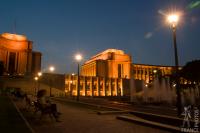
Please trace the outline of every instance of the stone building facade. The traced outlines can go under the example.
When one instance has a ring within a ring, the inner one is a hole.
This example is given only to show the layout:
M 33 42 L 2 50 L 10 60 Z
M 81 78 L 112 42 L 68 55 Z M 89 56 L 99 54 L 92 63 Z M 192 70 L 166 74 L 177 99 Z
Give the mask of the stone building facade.
M 124 51 L 115 49 L 108 49 L 92 57 L 82 65 L 81 70 L 81 75 L 84 76 L 92 76 L 99 77 L 116 78 L 125 78 L 129 79 L 131 75 L 131 56 L 127 54 L 124 53 Z
M 83 96 L 125 96 L 129 94 L 129 90 L 128 88 L 129 84 L 129 80 L 128 79 L 120 78 L 111 78 L 92 76 L 81 76 L 79 77 L 80 83 L 79 87 L 80 91 L 80 95 Z M 76 75 L 66 75 L 65 80 L 65 90 L 66 94 L 71 96 L 75 96 L 77 95 L 78 85 L 77 81 L 78 76 Z
M 142 80 L 146 83 L 150 83 L 152 82 L 156 75 L 163 76 L 171 75 L 173 71 L 173 67 L 171 66 L 166 66 L 156 65 L 140 64 L 132 64 L 133 76 L 134 79 L 138 80 Z
M 4 66 L 3 73 L 5 75 L 22 75 L 35 73 L 41 70 L 41 54 L 42 53 L 33 51 L 33 42 L 28 40 L 26 36 L 22 35 L 13 34 L 7 33 L 2 33 L 4 34 L 0 34 L 0 62 L 3 62 L 3 68 Z
M 80 95 L 85 96 L 129 96 L 130 94 L 130 80 L 131 76 L 134 80 L 139 80 L 145 82 L 145 83 L 149 83 L 153 80 L 155 75 L 159 74 L 162 76 L 173 74 L 172 73 L 173 66 L 158 66 L 154 65 L 136 64 L 132 64 L 131 56 L 127 54 L 124 53 L 124 51 L 115 49 L 108 49 L 92 57 L 81 66 L 81 75 L 79 79 L 80 81 Z M 65 90 L 68 95 L 73 95 L 73 96 L 77 95 L 78 86 L 77 79 L 77 75 L 66 75 L 65 82 Z

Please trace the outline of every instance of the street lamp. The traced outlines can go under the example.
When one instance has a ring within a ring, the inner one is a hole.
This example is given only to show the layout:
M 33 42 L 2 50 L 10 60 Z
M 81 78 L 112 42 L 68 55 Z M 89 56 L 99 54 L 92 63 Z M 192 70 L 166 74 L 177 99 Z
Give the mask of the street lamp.
M 35 84 L 35 95 L 38 93 L 36 92 L 37 90 L 36 91 L 37 85 L 37 83 L 39 78 L 36 76 L 35 78 L 34 76 Z
M 80 54 L 76 54 L 75 56 L 75 60 L 76 60 L 78 64 L 77 75 L 77 99 L 75 100 L 79 101 L 80 91 L 80 85 L 79 72 L 79 64 L 82 59 L 82 55 Z
M 42 72 L 38 72 L 38 75 L 39 77 L 42 76 Z
M 52 95 L 52 81 L 51 76 L 49 80 L 50 80 L 50 98 Z M 49 69 L 50 72 L 52 73 L 55 69 L 55 67 L 54 66 L 50 66 Z
M 37 85 L 38 90 L 36 91 L 39 91 L 40 87 L 40 77 L 42 76 L 42 72 L 38 72 L 37 76 L 38 74 L 38 87 Z
M 56 69 L 55 68 L 54 66 L 50 66 L 49 68 L 50 72 L 52 72 Z
M 177 14 L 170 14 L 172 15 L 168 15 L 167 18 L 168 21 L 171 26 L 173 34 L 173 40 L 174 48 L 175 64 L 175 74 L 176 90 L 177 98 L 176 102 L 177 110 L 178 115 L 181 115 L 181 106 L 182 108 L 181 101 L 181 96 L 179 84 L 178 70 L 179 66 L 178 57 L 177 47 L 176 36 L 176 29 L 179 19 L 179 15 Z

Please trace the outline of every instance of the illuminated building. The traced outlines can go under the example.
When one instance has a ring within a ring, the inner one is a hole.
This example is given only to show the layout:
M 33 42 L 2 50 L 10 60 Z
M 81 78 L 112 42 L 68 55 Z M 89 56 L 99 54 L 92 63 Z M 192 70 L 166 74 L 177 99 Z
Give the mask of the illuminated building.
M 125 96 L 129 95 L 129 90 L 128 85 L 129 87 L 129 81 L 128 79 L 120 78 L 111 78 L 92 76 L 81 76 L 79 77 L 80 81 L 80 96 Z M 77 75 L 66 75 L 65 80 L 65 89 L 66 95 L 75 96 L 77 95 L 77 87 L 78 89 L 77 82 Z
M 81 68 L 81 75 L 84 76 L 95 76 L 99 77 L 116 78 L 130 78 L 131 72 L 130 74 L 131 64 L 131 56 L 126 54 L 121 50 L 113 49 L 108 49 L 94 56 L 89 60 L 84 63 Z
M 80 87 L 80 95 L 83 96 L 126 96 L 130 95 L 130 78 L 133 77 L 133 79 L 138 80 L 145 81 L 146 83 L 150 83 L 155 77 L 156 76 L 164 76 L 172 74 L 172 71 L 173 67 L 171 66 L 158 66 L 154 65 L 136 64 L 132 64 L 131 57 L 130 55 L 124 53 L 124 51 L 115 49 L 108 49 L 92 57 L 81 66 Z M 77 75 L 66 75 L 65 82 L 65 90 L 66 94 L 76 96 L 77 94 Z
M 3 62 L 4 70 L 4 74 L 9 75 L 21 75 L 35 73 L 41 70 L 41 53 L 32 51 L 32 47 L 33 42 L 28 40 L 25 35 L 21 35 L 6 33 L 2 33 L 4 34 L 0 34 L 0 61 Z
M 168 76 L 172 74 L 173 67 L 171 66 L 167 66 L 155 65 L 139 64 L 133 64 L 133 78 L 138 80 L 142 80 L 146 82 L 146 83 L 150 83 L 154 78 L 154 77 L 159 75 L 160 76 L 165 76 L 169 75 Z

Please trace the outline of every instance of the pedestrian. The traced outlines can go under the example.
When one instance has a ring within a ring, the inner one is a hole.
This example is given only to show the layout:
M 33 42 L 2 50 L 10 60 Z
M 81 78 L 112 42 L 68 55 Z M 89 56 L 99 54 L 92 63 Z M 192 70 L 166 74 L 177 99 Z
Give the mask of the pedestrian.
M 61 121 L 59 119 L 59 117 L 61 113 L 57 111 L 57 105 L 56 104 L 51 102 L 49 97 L 46 96 L 46 92 L 47 94 L 46 90 L 39 90 L 37 94 L 37 101 L 41 106 L 44 110 L 48 110 L 51 111 L 57 122 Z

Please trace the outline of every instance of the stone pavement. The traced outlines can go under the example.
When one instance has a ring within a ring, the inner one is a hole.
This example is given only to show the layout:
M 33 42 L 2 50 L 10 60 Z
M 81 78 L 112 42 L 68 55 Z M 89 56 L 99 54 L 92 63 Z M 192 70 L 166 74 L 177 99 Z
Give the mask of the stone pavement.
M 115 114 L 105 115 L 99 115 L 97 114 L 98 108 L 91 108 L 87 106 L 80 104 L 76 102 L 71 103 L 69 102 L 56 102 L 58 107 L 58 109 L 62 114 L 60 120 L 63 122 L 55 122 L 55 120 L 53 120 L 48 116 L 43 117 L 42 120 L 39 120 L 39 113 L 35 115 L 32 111 L 28 111 L 22 110 L 23 113 L 25 117 L 30 124 L 33 129 L 36 133 L 46 133 L 44 132 L 53 133 L 148 133 L 166 133 L 168 132 L 162 130 L 135 124 L 119 120 L 116 119 L 116 115 Z M 19 106 L 18 107 L 22 109 L 23 105 L 20 103 L 15 103 Z
M 12 102 L 9 97 L 4 95 L 0 95 L 0 132 L 3 133 L 31 133 L 31 129 L 29 127 L 26 122 L 18 111 L 15 107 L 15 106 Z

